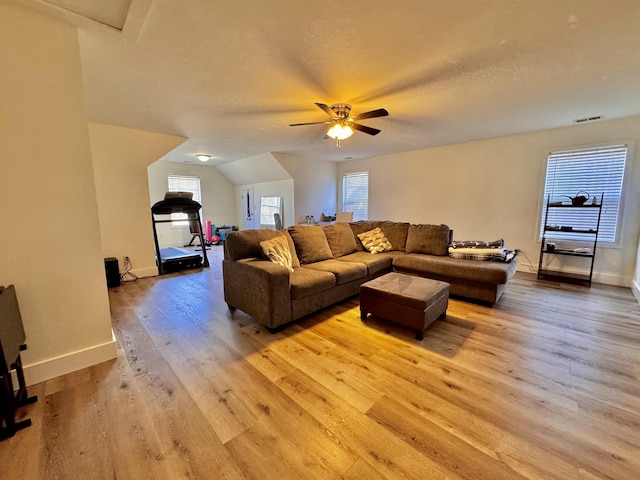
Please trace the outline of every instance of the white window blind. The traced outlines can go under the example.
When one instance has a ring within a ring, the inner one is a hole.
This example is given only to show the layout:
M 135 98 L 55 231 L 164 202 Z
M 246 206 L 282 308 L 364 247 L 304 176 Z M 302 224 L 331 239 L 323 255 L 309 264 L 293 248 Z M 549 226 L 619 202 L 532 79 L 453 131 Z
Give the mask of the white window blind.
M 572 201 L 566 196 L 575 197 L 580 192 L 587 192 L 590 196 L 585 204 L 591 204 L 594 196 L 599 205 L 602 194 L 604 195 L 598 239 L 598 243 L 615 244 L 617 239 L 619 216 L 627 149 L 627 145 L 615 145 L 606 147 L 554 152 L 548 155 L 542 214 L 540 226 L 542 232 L 545 214 L 546 201 L 556 202 L 561 201 L 569 205 Z M 584 223 L 589 221 L 580 209 L 564 208 L 566 209 L 555 209 L 552 223 L 560 226 L 585 227 Z M 572 240 L 582 240 L 575 235 L 553 232 L 553 238 Z
M 356 172 L 343 175 L 342 192 L 342 210 L 345 211 L 353 212 L 353 221 L 368 220 L 368 172 Z
M 201 198 L 200 178 L 195 176 L 173 175 L 168 175 L 168 191 L 173 192 L 191 192 L 193 195 L 192 199 L 202 204 Z M 171 213 L 171 219 L 174 220 L 171 224 L 175 226 L 188 226 L 187 218 L 187 214 L 181 213 Z

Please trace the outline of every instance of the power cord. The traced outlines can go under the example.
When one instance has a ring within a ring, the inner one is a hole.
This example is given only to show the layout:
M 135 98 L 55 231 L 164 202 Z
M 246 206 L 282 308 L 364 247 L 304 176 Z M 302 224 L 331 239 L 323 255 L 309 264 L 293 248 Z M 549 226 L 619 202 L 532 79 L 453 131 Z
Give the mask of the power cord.
M 535 273 L 537 271 L 536 270 L 533 265 L 533 264 L 525 252 L 519 249 L 515 249 L 514 251 L 516 254 L 516 256 L 521 255 L 523 255 L 526 260 L 527 260 L 528 264 L 528 270 Z
M 124 258 L 124 267 L 123 272 L 120 274 L 121 282 L 134 281 L 138 279 L 137 275 L 131 272 L 132 268 L 132 264 L 130 259 L 127 255 Z M 132 278 L 129 280 L 126 279 L 127 275 L 128 276 Z

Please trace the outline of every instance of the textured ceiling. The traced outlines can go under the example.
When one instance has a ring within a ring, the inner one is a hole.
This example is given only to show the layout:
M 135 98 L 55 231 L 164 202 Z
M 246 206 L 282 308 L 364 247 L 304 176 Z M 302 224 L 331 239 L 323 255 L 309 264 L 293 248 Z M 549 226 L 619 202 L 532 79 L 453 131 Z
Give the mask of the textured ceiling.
M 21 0 L 22 4 L 62 17 L 78 26 L 89 116 L 92 121 L 189 137 L 187 141 L 164 160 L 197 162 L 192 155 L 201 152 L 212 155 L 211 165 L 270 152 L 283 152 L 337 161 L 571 125 L 575 119 L 602 115 L 604 120 L 640 114 L 640 1 L 636 0 L 455 0 L 356 0 L 346 1 L 254 0 L 132 0 L 122 32 L 38 0 Z M 391 116 L 365 120 L 360 123 L 383 130 L 375 137 L 357 132 L 337 149 L 334 142 L 324 139 L 324 125 L 289 127 L 289 123 L 321 121 L 329 118 L 312 102 L 352 104 L 352 114 L 385 107 Z

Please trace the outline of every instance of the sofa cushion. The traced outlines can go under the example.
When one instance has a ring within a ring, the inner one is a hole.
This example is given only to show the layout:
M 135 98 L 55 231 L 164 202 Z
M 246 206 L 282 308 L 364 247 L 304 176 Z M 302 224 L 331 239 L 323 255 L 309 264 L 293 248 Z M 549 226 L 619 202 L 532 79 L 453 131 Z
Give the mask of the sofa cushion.
M 361 242 L 364 249 L 372 254 L 374 254 L 393 250 L 392 246 L 380 228 L 377 227 L 369 231 L 361 233 L 357 235 Z
M 305 297 L 333 288 L 336 284 L 336 278 L 334 274 L 330 272 L 326 272 L 307 268 L 296 268 L 290 276 L 290 293 L 291 299 L 297 299 Z
M 354 235 L 348 223 L 335 223 L 323 227 L 325 235 L 334 258 L 349 254 L 357 251 L 356 240 Z
M 224 246 L 225 258 L 232 260 L 238 260 L 246 258 L 267 258 L 263 254 L 260 244 L 263 241 L 272 239 L 278 236 L 284 236 L 287 240 L 291 251 L 292 261 L 292 266 L 297 269 L 300 265 L 292 239 L 287 231 L 280 231 L 264 229 L 256 230 L 246 230 L 230 232 L 226 235 Z
M 350 222 L 349 225 L 354 235 L 356 239 L 358 234 L 368 231 L 374 228 L 369 221 L 359 221 L 355 222 Z M 356 241 L 356 246 L 358 251 L 365 251 L 361 243 L 358 238 Z
M 288 242 L 284 236 L 280 235 L 270 240 L 266 240 L 259 243 L 265 256 L 271 261 L 287 268 L 291 273 L 293 272 L 291 251 Z
M 405 252 L 392 251 L 380 253 L 372 256 L 369 252 L 359 251 L 342 257 L 335 260 L 347 262 L 356 262 L 364 264 L 367 268 L 368 275 L 373 275 L 383 271 L 391 271 L 393 258 L 399 255 L 405 255 Z
M 410 224 L 404 222 L 382 221 L 372 221 L 372 227 L 377 227 L 381 229 L 385 236 L 391 244 L 394 250 L 405 251 L 408 232 Z
M 340 285 L 351 281 L 365 278 L 367 275 L 367 266 L 361 263 L 340 261 L 335 259 L 326 260 L 306 265 L 302 268 L 334 273 L 336 279 L 336 285 Z
M 427 224 L 413 225 L 409 225 L 406 246 L 406 253 L 416 253 L 445 256 L 448 255 L 449 235 L 449 227 L 443 224 L 439 225 L 431 225 Z
M 328 243 L 327 239 L 321 226 L 309 226 L 295 225 L 288 228 L 293 241 L 300 264 L 307 264 L 332 258 L 333 255 Z
M 472 281 L 495 284 L 506 284 L 517 268 L 517 263 L 513 261 L 509 263 L 489 262 L 484 262 L 453 258 L 446 256 L 442 256 L 415 254 L 408 254 L 401 256 L 396 256 L 393 261 L 394 270 L 401 272 L 416 273 L 428 277 L 430 273 L 437 277 L 459 278 Z

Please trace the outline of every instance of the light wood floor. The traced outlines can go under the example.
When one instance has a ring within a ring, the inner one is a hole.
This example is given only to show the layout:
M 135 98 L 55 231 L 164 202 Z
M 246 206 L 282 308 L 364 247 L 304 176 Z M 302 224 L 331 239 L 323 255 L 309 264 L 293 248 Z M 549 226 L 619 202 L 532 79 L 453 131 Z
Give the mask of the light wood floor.
M 376 319 L 360 322 L 357 297 L 333 306 L 272 335 L 240 311 L 231 316 L 222 299 L 220 247 L 212 247 L 211 268 L 139 280 L 109 291 L 114 328 L 120 350 L 118 359 L 29 388 L 39 402 L 20 411 L 35 424 L 0 443 L 0 479 L 238 479 L 516 479 L 640 479 L 640 307 L 629 290 L 595 285 L 590 289 L 536 282 L 534 275 L 518 273 L 500 302 L 493 308 L 451 299 L 447 318 L 431 326 L 420 343 L 411 332 Z

